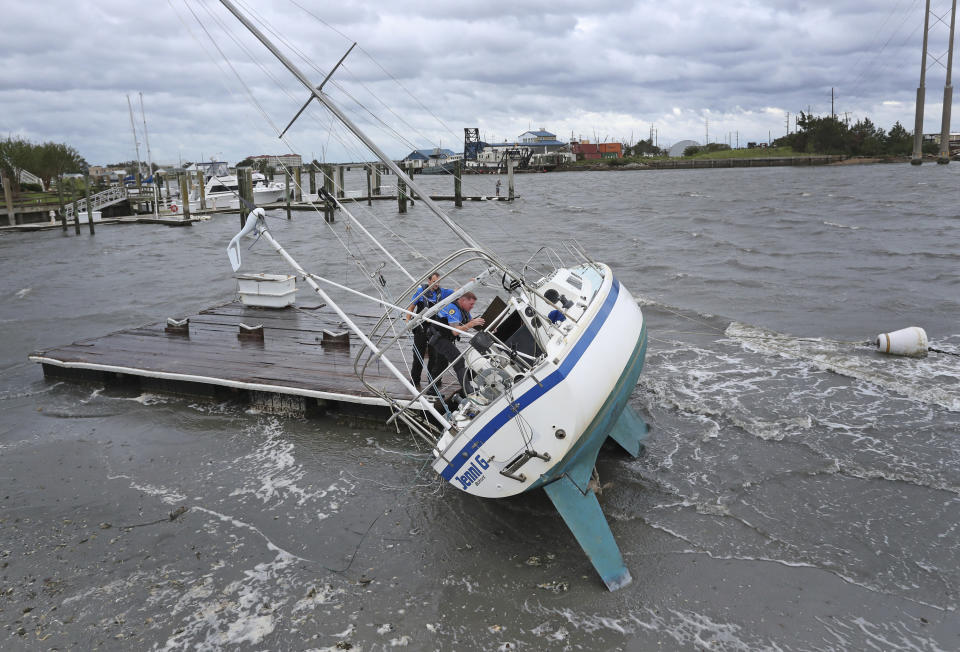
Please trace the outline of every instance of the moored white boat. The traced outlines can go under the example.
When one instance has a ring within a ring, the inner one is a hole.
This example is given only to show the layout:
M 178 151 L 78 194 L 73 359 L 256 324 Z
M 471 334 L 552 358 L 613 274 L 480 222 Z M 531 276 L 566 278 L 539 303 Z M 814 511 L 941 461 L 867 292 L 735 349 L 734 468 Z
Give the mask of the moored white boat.
M 206 180 L 204 187 L 203 200 L 206 209 L 240 209 L 239 181 L 236 175 L 215 175 Z M 260 205 L 284 201 L 286 194 L 286 185 L 276 182 L 268 181 L 262 173 L 254 172 L 252 176 L 254 185 L 253 192 L 254 204 Z M 201 210 L 201 199 L 199 191 L 195 190 L 190 197 L 190 205 L 191 211 Z

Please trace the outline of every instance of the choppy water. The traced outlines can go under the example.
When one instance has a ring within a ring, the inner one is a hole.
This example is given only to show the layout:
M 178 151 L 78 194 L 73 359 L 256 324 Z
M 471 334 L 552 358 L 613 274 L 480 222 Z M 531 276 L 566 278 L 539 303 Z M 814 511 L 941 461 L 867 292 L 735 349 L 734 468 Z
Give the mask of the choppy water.
M 0 619 L 4 649 L 327 649 L 348 644 L 355 649 L 478 649 L 949 650 L 960 648 L 960 442 L 960 357 L 937 354 L 922 360 L 883 358 L 862 344 L 878 332 L 923 325 L 936 348 L 960 353 L 960 167 L 895 165 L 862 167 L 548 174 L 519 176 L 517 203 L 468 202 L 455 218 L 510 259 L 521 262 L 537 246 L 576 237 L 595 259 L 607 261 L 642 303 L 651 337 L 647 365 L 630 403 L 653 425 L 646 455 L 634 462 L 611 448 L 600 455 L 601 502 L 635 580 L 628 588 L 608 594 L 543 494 L 500 501 L 476 500 L 442 484 L 425 468 L 430 455 L 406 435 L 324 421 L 307 421 L 189 399 L 43 381 L 40 367 L 26 361 L 28 352 L 194 311 L 230 299 L 235 289 L 223 250 L 238 221 L 226 215 L 188 228 L 102 226 L 94 238 L 49 232 L 0 236 L 0 370 Z M 340 252 L 335 233 L 359 254 L 380 260 L 342 220 L 332 232 L 315 217 L 297 213 L 290 223 L 275 214 L 273 233 L 307 268 L 356 283 L 359 272 Z M 454 245 L 418 205 L 405 217 L 385 202 L 357 215 L 414 266 Z M 285 271 L 265 246 L 244 254 L 264 271 Z M 473 177 L 466 183 L 471 194 L 492 192 L 493 177 Z M 424 179 L 426 185 L 449 193 L 447 179 Z

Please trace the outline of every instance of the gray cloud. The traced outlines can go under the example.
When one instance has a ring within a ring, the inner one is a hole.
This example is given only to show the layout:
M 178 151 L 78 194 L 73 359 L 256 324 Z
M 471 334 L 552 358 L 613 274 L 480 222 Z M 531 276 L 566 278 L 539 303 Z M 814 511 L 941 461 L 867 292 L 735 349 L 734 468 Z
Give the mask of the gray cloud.
M 885 129 L 898 120 L 910 128 L 919 73 L 923 5 L 919 0 L 878 3 L 860 1 L 729 1 L 591 2 L 556 0 L 441 3 L 411 0 L 380 6 L 348 0 L 336 3 L 278 1 L 270 3 L 242 2 L 274 29 L 278 40 L 304 54 L 312 63 L 290 55 L 318 83 L 355 38 L 361 44 L 327 90 L 396 157 L 410 148 L 441 144 L 457 149 L 465 126 L 479 126 L 487 139 L 513 139 L 531 126 L 546 128 L 562 136 L 645 137 L 652 125 L 662 145 L 685 139 L 702 140 L 707 119 L 713 140 L 738 132 L 741 143 L 783 134 L 786 112 L 829 113 L 831 88 L 835 89 L 837 111 L 854 119 L 868 116 Z M 153 159 L 164 163 L 218 156 L 234 162 L 248 155 L 289 150 L 269 125 L 284 126 L 308 95 L 218 3 L 211 0 L 176 0 L 147 4 L 103 0 L 98 2 L 56 0 L 35 8 L 24 3 L 5 3 L 0 61 L 0 134 L 71 143 L 93 164 L 133 158 L 133 142 L 125 95 L 130 94 L 140 123 L 138 91 L 144 94 Z M 341 160 L 370 157 L 314 106 L 291 131 L 288 145 L 304 155 Z M 935 65 L 928 71 L 926 131 L 938 131 L 944 71 Z M 946 51 L 946 29 L 931 31 L 931 52 Z M 368 116 L 370 109 L 391 125 L 387 130 Z M 210 43 L 208 31 L 230 62 Z

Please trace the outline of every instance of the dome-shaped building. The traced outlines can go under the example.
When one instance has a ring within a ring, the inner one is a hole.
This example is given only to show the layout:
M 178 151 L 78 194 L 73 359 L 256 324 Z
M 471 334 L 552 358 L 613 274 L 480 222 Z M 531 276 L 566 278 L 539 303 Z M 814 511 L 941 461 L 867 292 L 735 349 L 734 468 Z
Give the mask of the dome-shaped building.
M 683 140 L 671 146 L 668 151 L 668 155 L 671 157 L 679 157 L 683 156 L 684 151 L 687 147 L 700 145 L 699 143 L 693 140 Z

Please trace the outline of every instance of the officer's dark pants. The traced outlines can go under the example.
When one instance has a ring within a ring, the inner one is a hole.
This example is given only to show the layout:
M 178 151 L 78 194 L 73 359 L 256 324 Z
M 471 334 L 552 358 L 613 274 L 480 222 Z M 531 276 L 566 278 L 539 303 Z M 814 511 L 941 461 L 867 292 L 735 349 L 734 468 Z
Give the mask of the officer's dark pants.
M 432 353 L 436 353 L 438 357 L 436 371 L 438 373 L 448 366 L 452 360 L 456 360 L 453 366 L 455 374 L 465 393 L 470 393 L 473 388 L 471 383 L 467 380 L 464 360 L 460 357 L 460 353 L 455 344 L 454 341 L 442 335 L 437 335 L 430 339 L 430 345 L 432 348 Z
M 423 360 L 427 353 L 428 349 L 428 341 L 429 337 L 425 328 L 421 327 L 413 329 L 414 353 L 411 369 L 411 378 L 416 385 L 420 384 L 423 367 Z M 428 369 L 432 377 L 434 365 L 433 355 L 428 362 Z

